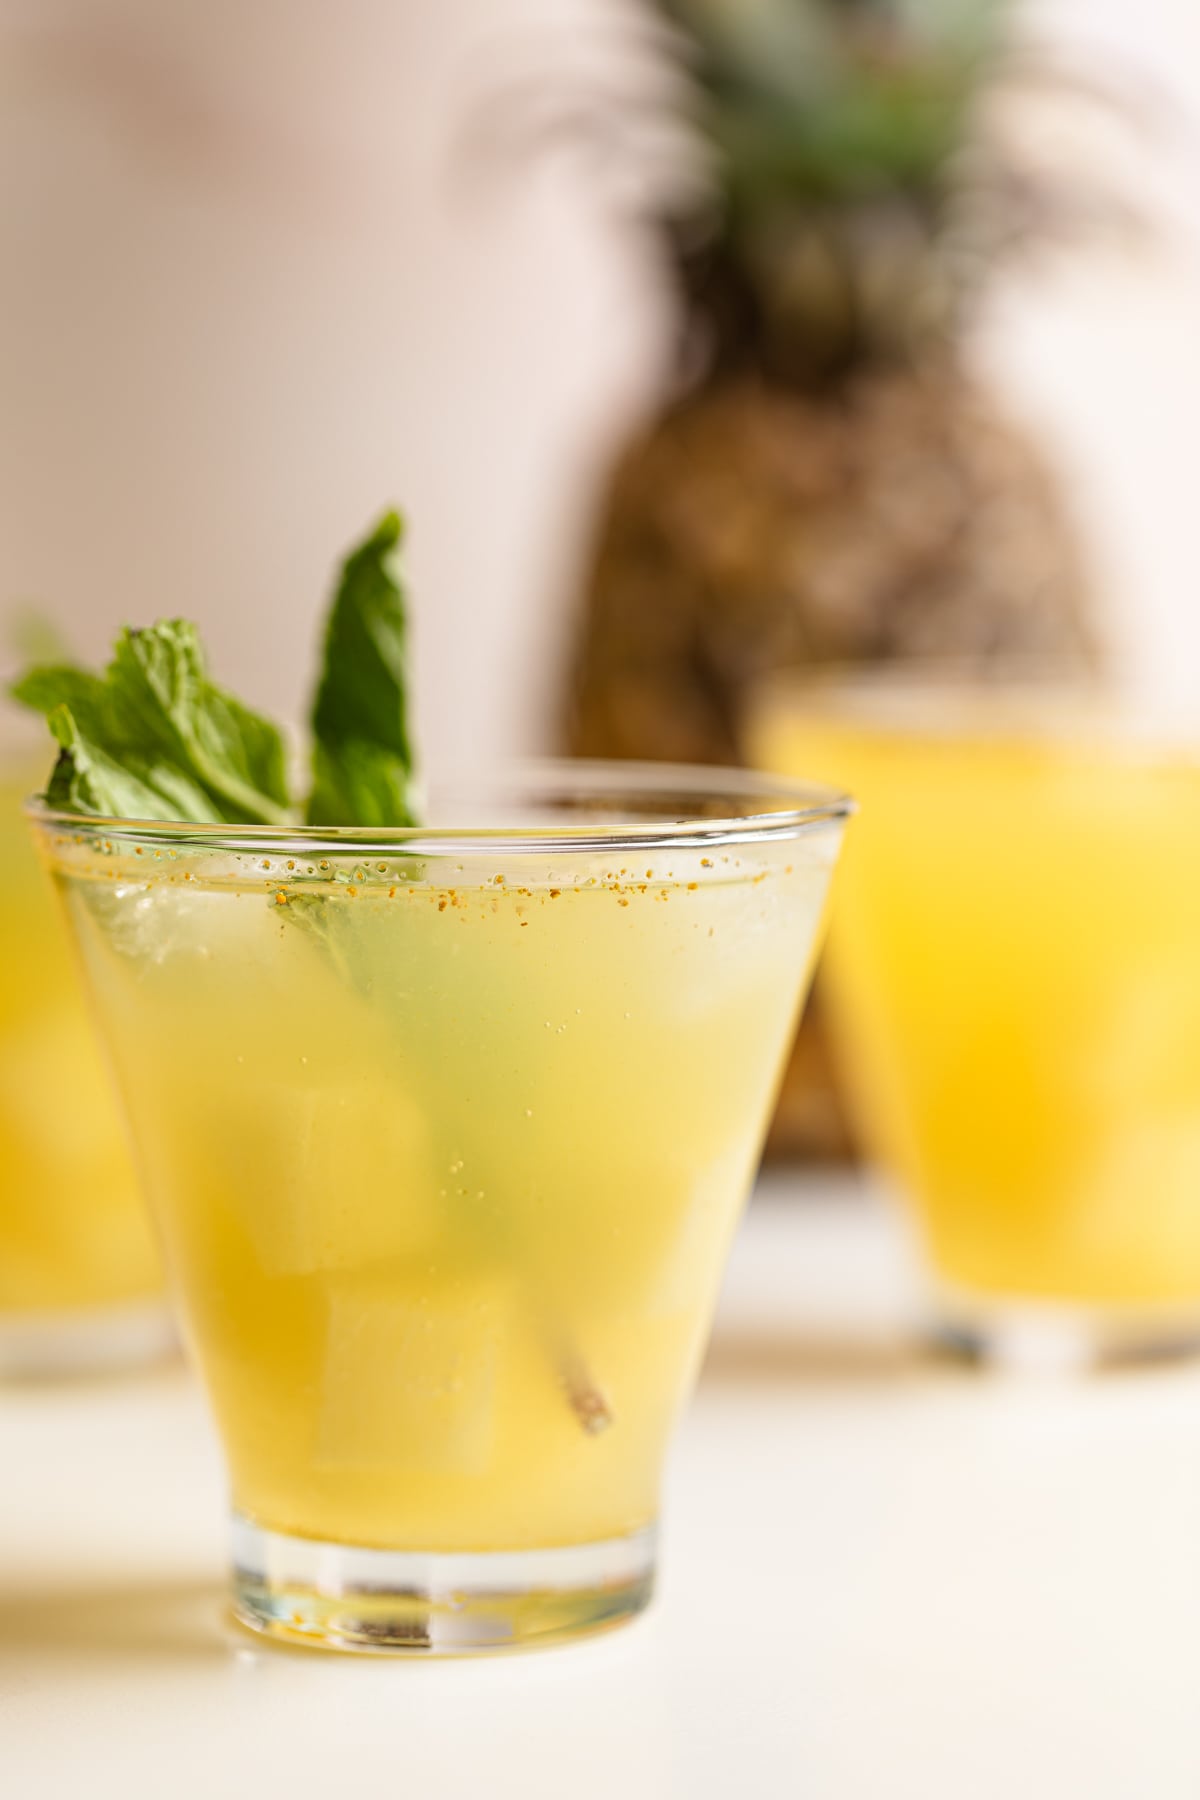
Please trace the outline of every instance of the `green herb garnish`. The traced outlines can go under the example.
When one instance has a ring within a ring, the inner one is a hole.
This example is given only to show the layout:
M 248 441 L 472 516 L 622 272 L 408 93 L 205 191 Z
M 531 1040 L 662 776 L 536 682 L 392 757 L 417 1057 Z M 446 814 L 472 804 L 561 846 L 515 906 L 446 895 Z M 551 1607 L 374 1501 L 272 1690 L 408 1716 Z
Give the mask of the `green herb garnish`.
M 414 760 L 408 717 L 408 626 L 399 555 L 404 529 L 399 514 L 389 511 L 345 561 L 325 624 L 322 668 L 312 708 L 312 788 L 303 805 L 289 791 L 285 736 L 272 722 L 249 709 L 213 682 L 195 625 L 165 620 L 143 630 L 123 630 L 103 676 L 63 662 L 33 667 L 11 689 L 14 698 L 46 717 L 60 750 L 46 793 L 50 804 L 64 811 L 131 819 L 227 824 L 405 827 L 416 823 L 413 801 Z M 358 919 L 322 883 L 320 892 L 290 891 L 280 913 L 281 929 L 301 929 L 350 989 L 371 993 L 370 962 L 360 955 Z M 613 1423 L 612 1411 L 547 1295 L 532 1300 L 565 1401 L 582 1430 L 593 1436 Z M 119 947 L 122 909 L 101 892 L 110 940 Z
M 308 823 L 321 825 L 355 824 L 389 826 L 415 824 L 410 791 L 414 760 L 408 726 L 408 631 L 398 557 L 404 529 L 399 514 L 385 514 L 370 537 L 346 559 L 326 627 L 323 670 L 313 709 L 314 783 L 307 807 Z
M 195 625 L 179 620 L 121 631 L 103 676 L 62 662 L 32 668 L 11 689 L 14 699 L 45 716 L 60 750 L 46 793 L 50 804 L 62 810 L 104 816 L 214 824 L 239 823 L 286 827 L 302 818 L 319 825 L 400 827 L 412 824 L 413 753 L 408 730 L 406 602 L 398 565 L 403 522 L 390 511 L 344 564 L 325 628 L 323 666 L 312 711 L 313 786 L 306 804 L 297 803 L 289 789 L 286 742 L 280 729 L 213 682 Z

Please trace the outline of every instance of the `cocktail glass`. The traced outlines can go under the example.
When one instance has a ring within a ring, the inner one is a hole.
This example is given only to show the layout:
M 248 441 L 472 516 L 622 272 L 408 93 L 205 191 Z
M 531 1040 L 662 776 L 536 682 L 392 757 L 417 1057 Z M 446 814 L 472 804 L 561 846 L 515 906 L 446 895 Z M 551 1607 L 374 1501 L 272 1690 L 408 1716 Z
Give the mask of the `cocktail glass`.
M 68 930 L 38 862 L 22 814 L 22 802 L 46 768 L 18 756 L 6 761 L 0 780 L 0 935 L 5 949 L 0 962 L 0 1375 L 44 1375 L 94 1369 L 161 1353 L 172 1342 L 160 1272 L 117 1101 L 90 1019 Z
M 33 823 L 72 920 L 127 1103 L 174 1284 L 224 1443 L 233 1487 L 234 1608 L 244 1622 L 275 1637 L 347 1648 L 462 1652 L 569 1636 L 633 1615 L 650 1597 L 661 1465 L 672 1423 L 697 1367 L 730 1234 L 749 1184 L 815 947 L 848 804 L 838 795 L 719 772 L 569 764 L 433 795 L 428 814 L 450 826 L 409 831 L 214 829 L 57 817 L 35 806 Z
M 846 859 L 827 959 L 832 1020 L 863 1137 L 911 1200 L 932 1269 L 934 1319 L 953 1345 L 1004 1362 L 1060 1367 L 1175 1349 L 1200 1342 L 1200 759 L 1186 739 L 1173 742 L 1105 701 L 1006 681 L 983 691 L 926 677 L 883 676 L 778 689 L 764 696 L 757 715 L 757 749 L 763 763 L 851 783 L 863 806 Z

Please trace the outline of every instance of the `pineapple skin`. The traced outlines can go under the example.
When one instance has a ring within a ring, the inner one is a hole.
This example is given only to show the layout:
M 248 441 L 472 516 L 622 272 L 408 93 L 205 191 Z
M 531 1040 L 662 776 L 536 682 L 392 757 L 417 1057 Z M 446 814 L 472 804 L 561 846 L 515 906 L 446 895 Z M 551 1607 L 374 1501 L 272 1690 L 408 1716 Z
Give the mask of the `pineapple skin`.
M 977 385 L 953 369 L 875 375 L 829 397 L 815 398 L 746 378 L 701 391 L 670 411 L 621 456 L 607 491 L 586 591 L 568 704 L 567 738 L 575 754 L 718 762 L 743 759 L 742 707 L 755 684 L 777 671 L 914 659 L 952 661 L 968 673 L 1010 660 L 1069 676 L 1090 673 L 1098 664 L 1081 556 L 1056 484 L 1024 434 L 1002 418 Z

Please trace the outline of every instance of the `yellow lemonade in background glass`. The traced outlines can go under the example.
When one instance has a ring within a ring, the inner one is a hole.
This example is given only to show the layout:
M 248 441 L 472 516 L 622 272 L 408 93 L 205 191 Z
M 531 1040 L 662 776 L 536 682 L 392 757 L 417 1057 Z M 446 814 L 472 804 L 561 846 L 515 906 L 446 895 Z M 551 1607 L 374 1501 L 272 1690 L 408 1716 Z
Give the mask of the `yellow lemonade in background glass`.
M 158 1297 L 161 1280 L 117 1102 L 86 1007 L 76 960 L 62 913 L 30 841 L 21 803 L 46 774 L 43 760 L 7 764 L 0 785 L 0 935 L 5 948 L 0 970 L 0 1372 L 44 1369 L 115 1359 L 162 1347 L 166 1327 Z
M 1097 705 L 1000 693 L 949 694 L 880 684 L 777 692 L 763 699 L 758 752 L 763 764 L 851 784 L 863 807 L 850 840 L 827 961 L 842 1064 L 866 1140 L 902 1183 L 916 1209 L 948 1323 L 985 1349 L 1032 1344 L 1083 1356 L 1200 1334 L 1200 756 L 1147 741 Z
M 228 1455 L 234 1497 L 237 1607 L 259 1628 L 359 1646 L 469 1649 L 595 1627 L 637 1610 L 649 1593 L 660 1472 L 669 1429 L 698 1364 L 728 1242 L 750 1181 L 817 936 L 843 812 L 832 798 L 798 813 L 733 777 L 716 804 L 737 814 L 773 805 L 766 818 L 684 828 L 650 820 L 688 816 L 713 790 L 658 797 L 659 777 L 567 770 L 563 797 L 523 833 L 291 834 L 130 826 L 117 837 L 40 831 L 72 917 L 130 1110 L 169 1262 Z M 519 790 L 524 817 L 541 789 Z

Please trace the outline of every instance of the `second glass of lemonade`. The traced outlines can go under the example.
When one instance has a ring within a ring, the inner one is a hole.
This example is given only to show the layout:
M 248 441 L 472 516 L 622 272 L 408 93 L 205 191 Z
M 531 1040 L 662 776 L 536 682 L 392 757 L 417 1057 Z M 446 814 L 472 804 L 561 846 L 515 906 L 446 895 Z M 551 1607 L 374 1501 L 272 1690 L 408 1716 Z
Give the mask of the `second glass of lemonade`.
M 827 960 L 834 1030 L 864 1138 L 911 1198 L 929 1256 L 940 1327 L 955 1341 L 995 1357 L 1076 1362 L 1200 1343 L 1200 751 L 1161 739 L 1105 701 L 1007 686 L 986 689 L 884 676 L 779 688 L 762 699 L 757 748 L 763 763 L 851 783 L 864 808 L 850 843 Z
M 729 775 L 567 765 L 432 797 L 431 814 L 464 827 L 393 832 L 196 828 L 34 816 L 36 830 L 69 909 L 127 1102 L 174 1283 L 227 1452 L 234 1500 L 235 1609 L 267 1634 L 344 1648 L 468 1651 L 571 1635 L 632 1615 L 650 1595 L 661 1467 L 670 1429 L 701 1355 L 727 1245 L 750 1181 L 817 940 L 847 805 L 836 795 Z
M 0 928 L 5 951 L 0 964 L 0 1375 L 45 1375 L 86 1371 L 163 1354 L 173 1341 L 162 1289 L 162 1279 L 117 1100 L 91 1021 L 68 928 L 29 838 L 21 804 L 45 773 L 45 761 L 16 754 L 0 769 Z

